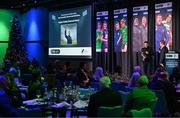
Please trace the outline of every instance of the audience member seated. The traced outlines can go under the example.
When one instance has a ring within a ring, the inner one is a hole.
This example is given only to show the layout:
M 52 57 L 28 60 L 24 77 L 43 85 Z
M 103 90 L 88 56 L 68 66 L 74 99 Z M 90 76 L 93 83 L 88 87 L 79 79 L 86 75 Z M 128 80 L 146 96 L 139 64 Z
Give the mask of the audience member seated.
M 6 92 L 9 96 L 12 104 L 14 107 L 20 107 L 22 104 L 22 98 L 21 93 L 17 85 L 14 80 L 14 75 L 11 73 L 6 73 L 6 76 L 9 82 L 9 86 Z
M 129 81 L 128 77 L 124 74 L 122 73 L 121 68 L 119 65 L 115 67 L 114 74 L 112 76 L 112 80 L 116 82 L 119 82 L 117 83 L 124 81 L 122 82 L 128 83 Z
M 81 62 L 79 68 L 77 72 L 78 82 L 81 87 L 88 87 L 90 83 L 90 79 L 89 74 L 87 70 L 87 64 L 83 62 Z
M 138 80 L 141 75 L 141 70 L 140 66 L 136 66 L 135 65 L 134 70 L 130 79 L 130 82 L 128 83 L 128 87 L 133 88 L 138 86 L 136 85 Z
M 24 58 L 23 57 L 20 61 L 20 66 L 21 76 L 24 74 L 30 74 L 31 72 L 29 69 L 30 63 L 31 63 L 28 59 Z M 25 78 L 20 78 L 23 79 Z
M 151 76 L 149 85 L 147 86 L 150 88 L 154 88 L 155 85 L 156 87 L 156 81 L 157 83 L 159 76 L 160 78 L 160 73 L 166 71 L 160 66 L 158 67 L 157 68 L 154 74 Z
M 111 107 L 115 106 L 122 105 L 121 100 L 121 98 L 120 93 L 116 92 L 111 89 L 111 81 L 109 77 L 107 76 L 105 76 L 100 79 L 100 91 L 90 96 L 90 99 L 88 109 L 88 116 L 92 117 L 96 117 L 97 115 L 97 111 L 100 106 Z
M 125 113 L 126 113 L 130 110 L 134 109 L 136 110 L 140 110 L 144 108 L 152 108 L 153 104 L 152 105 L 151 101 L 155 101 L 156 100 L 156 96 L 154 92 L 152 92 L 149 88 L 148 90 L 147 86 L 149 82 L 148 78 L 146 77 L 148 76 L 143 75 L 138 79 L 137 84 L 138 88 L 135 89 L 131 91 L 129 95 L 128 94 L 128 99 L 125 106 Z
M 170 74 L 169 81 L 175 85 L 178 85 L 176 84 L 180 83 L 179 79 L 180 81 L 180 71 L 178 67 L 176 67 L 174 68 L 173 69 L 171 76 Z
M 72 73 L 74 73 L 73 70 L 70 65 L 72 64 L 69 62 L 67 62 L 65 63 L 67 76 Z
M 40 73 L 41 76 L 41 72 L 38 61 L 34 58 L 33 59 L 30 66 L 29 67 L 30 72 L 33 73 Z
M 21 86 L 22 84 L 20 81 L 19 77 L 18 79 L 18 74 L 17 70 L 13 67 L 11 67 L 9 71 L 9 73 L 12 73 L 14 82 L 15 82 L 17 86 Z
M 95 72 L 93 76 L 93 81 L 99 82 L 100 78 L 104 76 L 103 69 L 102 67 L 97 67 Z
M 13 106 L 10 101 L 10 99 L 6 92 L 8 88 L 9 85 L 8 82 L 7 78 L 4 76 L 0 76 L 0 117 L 15 117 L 17 116 L 17 112 L 15 108 Z
M 56 64 L 56 78 L 55 76 L 56 82 L 56 86 L 57 88 L 61 88 L 64 87 L 64 83 L 66 79 L 66 66 L 63 62 L 57 61 Z
M 40 77 L 41 77 L 39 72 L 35 72 L 33 73 L 32 74 L 32 78 L 29 85 L 29 98 L 32 99 L 36 98 L 36 94 L 37 90 L 41 90 L 42 89 L 41 86 Z
M 163 90 L 165 94 L 167 102 L 169 112 L 172 114 L 176 112 L 176 103 L 177 105 L 176 100 L 176 93 L 175 86 L 169 81 L 168 74 L 167 72 L 161 72 L 160 75 L 159 79 L 156 82 L 155 86 L 152 86 L 154 87 L 150 89 L 159 90 Z
M 54 62 L 52 61 L 50 62 L 49 62 L 46 64 L 47 74 L 54 74 L 55 72 L 54 66 Z
M 4 75 L 6 73 L 3 71 L 4 70 L 0 68 L 0 75 Z

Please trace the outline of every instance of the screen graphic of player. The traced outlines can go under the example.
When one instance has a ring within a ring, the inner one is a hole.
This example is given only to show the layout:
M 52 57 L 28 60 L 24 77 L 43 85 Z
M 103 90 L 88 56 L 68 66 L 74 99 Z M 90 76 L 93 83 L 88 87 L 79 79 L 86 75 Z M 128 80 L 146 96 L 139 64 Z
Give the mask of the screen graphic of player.
M 169 36 L 166 28 L 162 22 L 162 15 L 161 14 L 157 14 L 156 17 L 156 30 L 155 28 L 156 32 L 156 50 L 158 51 L 160 47 L 159 43 L 160 43 L 161 40 L 164 40 L 167 46 L 167 44 L 170 38 Z
M 108 32 L 107 23 L 105 20 L 103 23 L 102 32 L 103 32 L 102 35 L 103 33 L 102 38 L 102 52 L 107 52 L 108 50 Z
M 141 24 L 140 27 L 141 31 L 142 39 L 143 42 L 148 41 L 148 37 L 147 32 L 148 31 L 147 24 L 147 17 L 145 16 L 143 16 L 141 20 Z
M 72 40 L 71 35 L 69 30 L 68 34 L 67 36 L 67 31 L 65 29 L 65 37 L 67 41 L 67 44 L 72 44 Z
M 125 22 L 126 22 L 124 18 L 120 20 L 120 27 L 121 41 L 121 47 L 120 47 L 122 52 L 127 52 L 127 39 L 128 41 L 127 36 L 127 27 Z
M 101 21 L 98 21 L 97 25 L 96 34 L 96 49 L 100 50 L 99 49 L 101 50 L 102 46 L 102 25 Z
M 141 46 L 143 46 L 142 35 L 141 30 L 139 26 L 139 20 L 136 16 L 134 19 L 133 26 L 133 51 L 136 52 L 137 52 L 141 50 Z
M 121 36 L 120 29 L 120 25 L 118 21 L 116 21 L 115 24 L 114 38 L 114 40 L 115 51 L 120 51 L 121 48 L 120 47 Z
M 162 21 L 162 22 L 164 25 L 166 29 L 169 36 L 169 41 L 167 43 L 167 47 L 170 48 L 171 48 L 172 44 L 172 16 L 169 12 L 168 14 L 167 12 L 165 20 Z

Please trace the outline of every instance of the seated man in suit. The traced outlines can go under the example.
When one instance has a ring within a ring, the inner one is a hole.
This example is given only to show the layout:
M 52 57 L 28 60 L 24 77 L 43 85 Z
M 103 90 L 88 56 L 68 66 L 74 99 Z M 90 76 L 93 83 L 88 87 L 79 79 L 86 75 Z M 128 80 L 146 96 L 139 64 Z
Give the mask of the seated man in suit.
M 159 78 L 156 82 L 153 88 L 152 86 L 153 91 L 154 90 L 163 90 L 163 91 L 165 94 L 166 99 L 167 103 L 168 109 L 170 113 L 171 114 L 173 115 L 176 111 L 177 113 L 177 105 L 176 98 L 177 100 L 176 95 L 176 90 L 174 85 L 169 81 L 169 77 L 167 72 L 161 72 Z
M 0 117 L 14 117 L 18 116 L 16 109 L 14 108 L 11 102 L 10 98 L 6 92 L 9 86 L 9 84 L 7 78 L 4 76 L 0 76 Z
M 152 108 L 153 106 L 152 101 L 155 101 L 156 100 L 156 96 L 154 92 L 152 92 L 149 88 L 148 90 L 147 86 L 149 82 L 148 78 L 146 78 L 148 77 L 144 75 L 140 77 L 137 82 L 138 88 L 131 91 L 128 97 L 128 99 L 125 106 L 125 112 L 126 114 L 129 110 L 133 109 L 140 110 L 144 108 Z
M 97 115 L 98 108 L 101 106 L 110 107 L 121 105 L 122 105 L 121 100 L 121 98 L 120 93 L 116 92 L 111 89 L 111 81 L 109 77 L 107 76 L 105 76 L 100 79 L 100 91 L 92 95 L 91 95 L 88 108 L 88 116 L 92 117 L 96 117 Z

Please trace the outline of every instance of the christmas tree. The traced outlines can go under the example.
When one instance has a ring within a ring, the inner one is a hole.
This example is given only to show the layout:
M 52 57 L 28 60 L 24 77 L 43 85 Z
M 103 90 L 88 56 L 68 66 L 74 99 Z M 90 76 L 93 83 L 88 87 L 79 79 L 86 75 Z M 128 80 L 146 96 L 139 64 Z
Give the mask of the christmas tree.
M 8 48 L 7 50 L 5 59 L 11 61 L 12 63 L 16 63 L 16 62 L 21 60 L 22 59 L 27 59 L 27 55 L 25 47 L 25 41 L 23 39 L 21 27 L 20 23 L 17 16 L 14 16 L 12 23 L 11 29 L 9 37 L 9 41 Z

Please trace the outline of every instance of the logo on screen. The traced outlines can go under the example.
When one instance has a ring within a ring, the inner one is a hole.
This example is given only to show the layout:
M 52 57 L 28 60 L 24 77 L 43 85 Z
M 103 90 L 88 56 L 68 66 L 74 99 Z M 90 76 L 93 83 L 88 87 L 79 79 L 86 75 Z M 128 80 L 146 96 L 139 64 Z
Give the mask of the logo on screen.
M 60 50 L 58 49 L 52 49 L 51 52 L 53 54 L 60 54 Z

